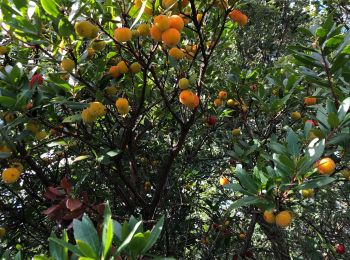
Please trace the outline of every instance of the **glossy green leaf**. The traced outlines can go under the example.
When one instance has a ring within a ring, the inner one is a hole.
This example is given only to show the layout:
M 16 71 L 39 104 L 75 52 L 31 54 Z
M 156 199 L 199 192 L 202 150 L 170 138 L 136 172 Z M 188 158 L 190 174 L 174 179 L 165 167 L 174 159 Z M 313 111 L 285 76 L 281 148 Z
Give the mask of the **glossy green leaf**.
M 327 176 L 323 176 L 307 181 L 302 184 L 297 186 L 295 189 L 301 190 L 304 189 L 310 189 L 319 188 L 323 186 L 327 185 L 335 181 L 337 179 Z
M 141 254 L 144 254 L 155 244 L 159 237 L 162 231 L 164 222 L 164 216 L 162 216 L 157 222 L 157 223 L 153 228 L 145 246 L 141 252 Z
M 58 5 L 56 1 L 57 0 L 40 0 L 40 2 L 42 6 L 46 13 L 47 13 L 55 17 L 59 15 Z

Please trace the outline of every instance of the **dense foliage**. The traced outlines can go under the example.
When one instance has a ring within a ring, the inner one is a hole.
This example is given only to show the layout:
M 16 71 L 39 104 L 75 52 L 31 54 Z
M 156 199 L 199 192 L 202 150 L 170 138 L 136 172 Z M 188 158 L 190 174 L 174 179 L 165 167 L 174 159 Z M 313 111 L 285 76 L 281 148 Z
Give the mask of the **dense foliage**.
M 0 37 L 0 170 L 2 174 L 0 185 L 0 254 L 6 259 L 34 257 L 41 259 L 78 259 L 109 259 L 153 257 L 158 256 L 195 259 L 349 259 L 350 131 L 350 7 L 347 1 L 307 1 L 167 0 L 160 1 L 92 0 L 5 0 L 0 3 L 1 32 Z

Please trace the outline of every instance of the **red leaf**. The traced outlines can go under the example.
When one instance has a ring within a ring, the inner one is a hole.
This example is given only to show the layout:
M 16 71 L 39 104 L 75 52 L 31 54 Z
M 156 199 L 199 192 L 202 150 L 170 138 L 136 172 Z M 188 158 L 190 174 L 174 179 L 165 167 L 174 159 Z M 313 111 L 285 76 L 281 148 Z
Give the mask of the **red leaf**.
M 56 200 L 60 199 L 64 195 L 63 192 L 58 189 L 54 187 L 51 186 L 49 187 L 48 188 L 44 194 L 45 197 L 52 200 Z
M 99 214 L 103 216 L 105 207 L 105 205 L 106 204 L 102 203 L 94 206 L 93 207 Z
M 64 215 L 62 219 L 67 220 L 71 220 L 77 218 L 79 218 L 84 212 L 84 208 L 81 208 L 75 211 L 71 212 L 70 212 Z
M 80 200 L 76 199 L 68 199 L 66 202 L 66 207 L 71 211 L 73 211 L 80 208 L 82 206 L 82 202 Z
M 59 205 L 54 205 L 43 211 L 42 210 L 42 214 L 47 215 L 54 215 L 56 211 L 60 209 L 61 207 L 61 205 L 57 204 Z
M 60 186 L 65 189 L 66 193 L 69 194 L 70 194 L 70 193 L 72 189 L 72 185 L 66 177 L 64 177 L 60 182 Z

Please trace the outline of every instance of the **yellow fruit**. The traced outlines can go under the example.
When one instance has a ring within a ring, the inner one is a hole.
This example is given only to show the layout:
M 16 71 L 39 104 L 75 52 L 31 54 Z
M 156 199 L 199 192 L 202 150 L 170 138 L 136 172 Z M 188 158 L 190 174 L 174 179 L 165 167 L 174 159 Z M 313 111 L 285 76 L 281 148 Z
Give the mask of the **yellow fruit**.
M 105 115 L 107 111 L 106 112 L 106 108 L 102 103 L 98 102 L 92 102 L 91 104 L 90 102 L 89 108 L 88 108 L 90 112 L 90 114 L 94 117 L 100 117 Z
M 152 26 L 150 30 L 150 34 L 152 39 L 158 42 L 162 41 L 162 33 L 156 26 Z
M 0 239 L 4 237 L 6 233 L 6 229 L 4 227 L 0 227 Z
M 117 87 L 113 86 L 109 86 L 105 88 L 105 92 L 109 95 L 116 95 L 116 94 L 118 91 Z
M 163 32 L 167 30 L 170 26 L 169 20 L 168 16 L 164 15 L 159 15 L 155 17 L 154 18 L 154 26 L 161 32 Z
M 0 55 L 2 55 L 7 54 L 9 50 L 7 46 L 0 46 Z
M 174 47 L 170 49 L 169 52 L 169 56 L 176 60 L 180 60 L 180 59 L 184 58 L 185 55 L 183 51 L 176 47 Z
M 296 112 L 292 112 L 291 115 L 292 120 L 297 121 L 301 118 L 301 114 L 299 112 L 295 111 Z
M 97 51 L 102 51 L 106 46 L 106 42 L 102 40 L 94 40 L 91 45 L 91 47 L 94 49 L 92 50 L 99 52 Z
M 9 112 L 4 115 L 4 119 L 6 123 L 11 123 L 14 119 L 14 114 L 10 112 Z
M 19 179 L 21 174 L 19 170 L 16 168 L 6 168 L 2 173 L 2 178 L 5 184 L 11 184 L 15 182 Z
M 196 16 L 198 23 L 202 23 L 201 22 L 203 18 L 203 14 L 197 14 L 197 18 Z
M 29 131 L 34 134 L 38 132 L 39 132 L 39 125 L 37 123 L 33 122 L 30 122 L 26 124 L 25 128 Z
M 116 101 L 116 105 L 118 113 L 122 114 L 123 115 L 128 114 L 129 110 L 129 103 L 127 99 L 125 98 L 118 98 Z
M 176 45 L 180 42 L 181 36 L 179 31 L 173 28 L 169 28 L 164 32 L 162 34 L 162 40 L 167 46 L 172 47 Z
M 45 131 L 40 131 L 35 134 L 35 138 L 39 141 L 40 141 L 46 138 L 47 134 Z
M 227 105 L 232 108 L 234 108 L 234 107 L 239 105 L 239 102 L 232 99 L 230 99 L 227 101 Z
M 149 191 L 151 188 L 151 183 L 148 181 L 147 180 L 144 184 L 144 187 L 145 191 Z
M 22 173 L 24 169 L 23 165 L 19 162 L 14 162 L 12 163 L 11 163 L 10 167 L 13 168 L 17 168 L 20 172 L 21 173 Z
M 130 71 L 134 74 L 136 74 L 140 72 L 142 68 L 140 64 L 137 62 L 135 62 L 131 64 L 130 67 Z
M 223 176 L 221 176 L 219 180 L 219 182 L 221 186 L 225 186 L 225 185 L 229 184 L 229 181 L 227 177 Z
M 91 110 L 88 108 L 86 109 L 84 109 L 81 114 L 81 115 L 83 122 L 88 123 L 86 124 L 93 123 L 96 119 L 96 117 L 95 116 L 91 114 Z
M 312 189 L 304 189 L 306 190 L 301 190 L 301 193 L 304 198 L 309 198 L 314 196 L 314 190 Z
M 132 37 L 132 33 L 130 29 L 128 28 L 122 27 L 124 28 L 119 28 L 115 29 L 114 33 L 114 37 L 116 41 L 121 42 L 126 42 L 130 41 Z
M 264 211 L 263 216 L 264 220 L 268 223 L 271 224 L 275 223 L 275 216 L 273 212 L 269 211 Z
M 66 58 L 62 60 L 60 66 L 61 64 L 61 68 L 65 71 L 70 72 L 74 69 L 75 65 L 75 62 L 72 60 L 68 58 Z
M 96 37 L 98 33 L 99 28 L 91 23 L 92 22 L 86 21 L 80 21 L 82 22 L 77 22 L 75 25 L 75 31 L 78 36 L 85 38 L 89 38 L 91 39 Z
M 224 224 L 225 226 L 229 226 L 230 225 L 230 221 L 228 220 L 224 222 Z
M 188 88 L 190 84 L 188 79 L 186 78 L 182 78 L 180 79 L 178 84 L 179 88 L 183 90 Z
M 290 225 L 292 221 L 292 214 L 288 211 L 282 211 L 276 215 L 276 225 L 280 227 L 286 227 Z
M 178 15 L 173 15 L 169 17 L 169 26 L 170 28 L 174 28 L 178 30 L 179 31 L 181 31 L 184 27 L 184 22 L 182 18 Z
M 220 91 L 218 95 L 219 98 L 225 100 L 227 97 L 227 92 L 225 91 Z
M 125 62 L 124 61 L 120 61 L 117 65 L 117 69 L 119 73 L 123 74 L 127 73 L 129 69 L 128 68 Z
M 336 166 L 334 161 L 330 158 L 326 157 L 317 162 L 316 165 L 317 168 L 319 173 L 322 174 L 328 175 L 332 174 L 335 170 Z
M 344 169 L 346 170 L 342 170 L 341 172 L 344 178 L 345 178 L 350 181 L 350 170 L 348 169 Z
M 140 36 L 148 36 L 150 33 L 150 26 L 147 24 L 142 24 L 138 26 L 137 30 Z
M 222 104 L 222 100 L 218 98 L 214 100 L 214 105 L 217 106 L 221 106 Z
M 241 130 L 238 128 L 232 130 L 232 135 L 235 136 L 241 135 Z

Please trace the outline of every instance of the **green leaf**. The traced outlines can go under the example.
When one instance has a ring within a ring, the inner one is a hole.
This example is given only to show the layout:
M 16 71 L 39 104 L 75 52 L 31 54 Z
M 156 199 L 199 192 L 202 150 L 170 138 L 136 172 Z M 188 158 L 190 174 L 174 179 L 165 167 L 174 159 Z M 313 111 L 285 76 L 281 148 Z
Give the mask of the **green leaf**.
M 2 106 L 8 108 L 14 107 L 16 103 L 16 99 L 10 97 L 4 96 L 0 96 L 0 106 Z
M 105 206 L 104 215 L 103 229 L 102 238 L 102 258 L 105 258 L 107 255 L 110 248 L 112 244 L 113 236 L 113 222 L 111 216 L 111 212 L 108 201 Z
M 128 246 L 134 235 L 135 234 L 142 223 L 142 221 L 139 221 L 134 227 L 132 231 L 130 232 L 126 238 L 118 248 L 115 255 L 117 256 L 120 255 L 121 252 Z
M 159 237 L 162 231 L 164 222 L 164 216 L 162 216 L 158 221 L 156 225 L 152 229 L 150 237 L 149 237 L 145 246 L 141 252 L 141 254 L 144 254 L 155 244 Z
M 291 155 L 295 156 L 299 155 L 300 151 L 300 148 L 298 142 L 298 137 L 293 130 L 290 129 L 288 132 L 287 137 L 287 145 L 288 151 Z
M 68 260 L 68 250 L 65 250 L 65 248 L 58 244 L 53 242 L 54 241 L 49 240 L 49 248 L 50 256 L 54 257 L 56 259 Z M 52 232 L 50 237 L 57 238 L 57 237 L 54 232 Z M 66 242 L 65 238 L 67 235 L 66 231 L 65 230 L 63 234 L 63 238 Z
M 144 11 L 147 4 L 147 0 L 143 2 L 139 12 L 133 23 L 130 28 L 131 29 L 135 26 L 141 17 Z
M 84 241 L 78 240 L 76 238 L 76 242 L 77 246 L 79 249 L 84 255 L 85 256 L 90 257 L 94 259 L 98 258 L 97 257 L 97 253 L 91 248 L 89 244 L 85 243 Z
M 65 248 L 69 248 L 67 249 L 76 255 L 79 256 L 83 256 L 83 254 L 78 248 L 67 242 L 61 239 L 51 237 L 50 236 L 49 241 L 53 241 L 53 242 L 58 244 Z
M 336 113 L 332 112 L 330 114 L 329 112 L 327 123 L 328 121 L 328 123 L 332 128 L 336 128 L 339 124 L 340 122 Z
M 58 6 L 56 0 L 40 0 L 40 2 L 42 6 L 46 13 L 47 13 L 55 17 L 59 15 L 59 11 L 57 7 Z
M 264 199 L 253 196 L 245 196 L 233 202 L 230 206 L 227 211 L 230 212 L 234 209 L 244 206 L 260 203 L 264 201 Z
M 82 119 L 81 116 L 80 112 L 79 114 L 74 114 L 76 115 L 69 116 L 65 118 L 64 119 L 62 122 L 63 123 L 71 123 L 79 121 Z
M 237 165 L 236 170 L 236 176 L 237 176 L 239 180 L 241 185 L 250 192 L 254 194 L 256 194 L 258 190 L 258 185 L 257 185 L 255 180 L 247 173 L 244 170 L 241 165 Z
M 76 240 L 79 240 L 84 242 L 90 246 L 91 246 L 94 252 L 100 252 L 100 243 L 97 232 L 93 224 L 89 218 L 85 214 L 82 219 L 82 221 L 80 221 L 76 219 L 73 220 L 73 224 L 74 236 Z
M 297 186 L 295 189 L 300 190 L 305 189 L 309 189 L 318 188 L 329 184 L 335 181 L 337 179 L 327 176 L 320 176 L 322 177 L 318 177 L 309 181 L 307 181 L 302 184 Z
M 63 37 L 67 37 L 73 34 L 74 33 L 74 29 L 72 25 L 68 20 L 67 18 L 61 18 L 58 25 L 58 31 L 60 36 Z
M 325 147 L 325 139 L 320 140 L 316 138 L 315 139 L 311 141 L 308 147 L 307 152 L 308 156 L 315 160 L 319 159 L 322 155 L 324 151 Z
M 349 97 L 345 99 L 344 99 L 340 106 L 338 110 L 338 116 L 339 120 L 343 120 L 350 107 L 350 97 Z
M 120 241 L 122 240 L 122 225 L 118 222 L 119 221 L 113 220 L 113 232 Z

